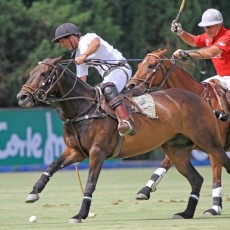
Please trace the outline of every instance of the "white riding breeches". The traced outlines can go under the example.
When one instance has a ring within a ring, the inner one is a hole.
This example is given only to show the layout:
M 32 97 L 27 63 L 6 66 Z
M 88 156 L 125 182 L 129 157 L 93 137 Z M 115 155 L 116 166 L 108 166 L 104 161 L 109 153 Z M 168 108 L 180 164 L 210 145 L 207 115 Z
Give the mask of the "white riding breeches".
M 115 84 L 118 91 L 120 93 L 123 89 L 132 75 L 132 71 L 131 67 L 130 69 L 124 67 L 120 67 L 112 70 L 104 77 L 103 83 L 111 82 Z
M 203 82 L 207 82 L 213 79 L 216 79 L 220 81 L 225 84 L 228 90 L 230 90 L 230 76 L 222 76 L 216 75 L 214 76 L 209 78 L 203 81 Z

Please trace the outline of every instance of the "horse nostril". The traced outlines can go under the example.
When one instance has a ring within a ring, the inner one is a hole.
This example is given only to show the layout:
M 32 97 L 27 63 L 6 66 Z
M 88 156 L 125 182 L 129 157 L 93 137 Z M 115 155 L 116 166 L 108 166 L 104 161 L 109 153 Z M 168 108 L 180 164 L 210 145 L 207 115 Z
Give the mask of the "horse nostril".
M 28 96 L 24 94 L 25 95 L 20 95 L 16 98 L 18 98 L 18 100 L 25 101 L 28 97 Z

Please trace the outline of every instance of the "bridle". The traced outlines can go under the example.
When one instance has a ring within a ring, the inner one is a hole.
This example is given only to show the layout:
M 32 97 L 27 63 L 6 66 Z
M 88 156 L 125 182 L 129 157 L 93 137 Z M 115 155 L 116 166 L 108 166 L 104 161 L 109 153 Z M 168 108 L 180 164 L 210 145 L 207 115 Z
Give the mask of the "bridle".
M 55 65 L 45 62 L 40 62 L 37 64 L 43 64 L 52 67 L 52 70 L 43 82 L 39 88 L 35 89 L 27 85 L 23 85 L 22 88 L 25 91 L 31 94 L 35 101 L 40 101 L 44 103 L 49 104 L 57 102 L 70 100 L 77 99 L 85 99 L 93 101 L 95 101 L 95 98 L 86 97 L 80 96 L 71 97 L 67 97 L 72 91 L 77 83 L 78 77 L 75 77 L 75 80 L 73 86 L 69 89 L 67 93 L 60 98 L 56 98 L 50 97 L 48 96 L 51 91 L 57 84 L 63 76 L 66 70 L 70 71 L 68 68 L 70 62 L 64 67 L 60 63 L 56 63 Z M 58 66 L 62 67 L 62 71 L 60 75 L 58 77 Z M 48 86 L 47 90 L 45 88 Z
M 80 96 L 67 97 L 73 90 L 75 87 L 77 83 L 78 79 L 78 77 L 73 74 L 68 68 L 69 63 L 68 65 L 64 67 L 60 62 L 53 65 L 46 62 L 41 62 L 38 64 L 44 64 L 49 66 L 53 68 L 52 69 L 47 78 L 42 83 L 40 87 L 36 89 L 33 88 L 27 85 L 23 85 L 22 89 L 27 92 L 30 93 L 35 100 L 40 101 L 47 104 L 52 104 L 56 109 L 60 116 L 63 121 L 64 124 L 68 124 L 81 121 L 83 120 L 95 118 L 101 118 L 106 116 L 106 113 L 103 113 L 99 112 L 100 103 L 98 103 L 99 101 L 100 95 L 98 90 L 94 88 L 95 94 L 96 95 L 92 97 Z M 65 118 L 61 115 L 60 114 L 60 109 L 59 105 L 56 105 L 57 102 L 73 100 L 77 100 L 78 99 L 82 99 L 90 101 L 90 103 L 77 115 L 73 118 Z M 64 75 L 65 71 L 69 71 L 74 75 L 75 79 L 73 86 L 69 89 L 67 93 L 60 98 L 56 98 L 52 97 L 52 93 L 50 96 L 49 94 L 51 91 L 56 85 Z M 96 113 L 94 114 L 88 114 L 90 111 L 95 105 L 96 107 Z M 61 67 L 62 71 L 60 75 L 58 77 L 58 71 L 60 72 L 57 67 Z M 47 83 L 48 84 L 48 88 L 46 89 L 43 87 L 47 87 Z M 62 63 L 66 64 L 66 62 Z
M 149 55 L 153 56 L 159 60 L 158 62 L 152 70 L 151 74 L 149 75 L 147 79 L 144 80 L 137 77 L 131 78 L 131 80 L 137 80 L 142 82 L 142 85 L 146 85 L 147 83 L 147 87 L 145 87 L 145 92 L 149 93 L 150 92 L 156 91 L 162 89 L 162 88 L 166 81 L 169 77 L 173 71 L 175 67 L 176 63 L 175 59 L 173 56 L 169 59 L 163 59 L 159 56 L 155 54 L 149 54 Z M 158 70 L 159 69 L 160 69 L 162 73 L 163 79 L 159 84 L 150 89 L 148 87 L 149 83 L 152 78 L 156 73 Z M 163 61 L 165 61 L 165 60 L 173 62 L 170 68 L 167 72 L 166 74 L 164 71 L 164 69 L 162 65 Z M 147 62 L 147 60 L 142 61 L 145 62 Z
M 172 55 L 171 59 L 167 59 L 169 60 L 173 63 L 172 64 L 170 68 L 167 73 L 164 73 L 164 68 L 163 70 L 162 64 L 163 60 L 159 60 L 161 61 L 157 64 L 160 64 L 160 66 L 162 73 L 163 79 L 161 83 L 150 89 L 146 89 L 146 92 L 151 92 L 156 91 L 162 89 L 163 86 L 173 71 L 176 65 L 175 59 Z M 157 68 L 155 72 L 154 75 L 157 71 Z
M 41 62 L 37 63 L 40 65 L 43 64 L 53 68 L 46 78 L 41 84 L 41 86 L 36 89 L 35 89 L 30 86 L 26 85 L 26 84 L 22 86 L 22 89 L 27 92 L 30 93 L 35 100 L 36 101 L 41 101 L 45 103 L 50 104 L 50 100 L 48 97 L 49 92 L 52 90 L 57 83 L 60 78 L 63 75 L 64 71 L 63 72 L 58 78 L 56 77 L 57 73 L 57 65 L 55 65 L 45 62 Z M 45 89 L 46 87 L 47 89 Z M 47 87 L 48 85 L 48 88 Z

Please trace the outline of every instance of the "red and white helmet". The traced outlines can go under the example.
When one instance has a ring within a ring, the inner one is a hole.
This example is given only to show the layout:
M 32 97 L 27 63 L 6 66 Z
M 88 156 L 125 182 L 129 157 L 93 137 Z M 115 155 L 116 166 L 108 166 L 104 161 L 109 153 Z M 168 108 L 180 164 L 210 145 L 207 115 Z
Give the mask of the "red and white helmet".
M 222 15 L 218 10 L 214 9 L 209 9 L 207 10 L 203 13 L 201 22 L 198 25 L 198 26 L 203 27 L 210 26 L 222 23 L 223 21 L 223 17 Z

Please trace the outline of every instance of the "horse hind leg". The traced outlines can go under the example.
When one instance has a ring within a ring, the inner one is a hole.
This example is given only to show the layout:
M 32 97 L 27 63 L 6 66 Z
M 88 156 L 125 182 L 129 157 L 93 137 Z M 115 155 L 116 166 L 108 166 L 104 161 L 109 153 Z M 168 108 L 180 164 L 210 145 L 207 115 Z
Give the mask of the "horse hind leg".
M 216 120 L 213 120 L 213 116 L 211 117 L 206 117 L 204 122 L 201 124 L 193 122 L 186 127 L 186 130 L 190 130 L 187 134 L 196 145 L 197 146 L 202 150 L 207 153 L 209 153 L 226 169 L 227 173 L 229 173 L 230 175 L 230 160 L 221 144 L 219 132 Z M 193 129 L 195 125 L 196 129 Z
M 204 212 L 204 215 L 207 216 L 221 215 L 222 209 L 222 192 L 221 181 L 222 167 L 218 161 L 211 155 L 209 155 L 212 169 L 213 179 L 213 184 L 212 195 L 213 203 L 212 207 Z
M 168 170 L 171 167 L 172 163 L 170 159 L 169 159 L 167 155 L 166 155 L 159 168 L 155 170 L 153 174 L 150 179 L 142 189 L 138 191 L 136 198 L 138 200 L 148 200 L 150 197 L 150 193 L 156 191 L 158 185 L 163 178 L 164 175 Z
M 191 150 L 189 146 L 189 148 L 175 148 L 167 146 L 165 146 L 165 152 L 169 157 L 172 161 L 178 171 L 187 179 L 191 186 L 192 190 L 189 197 L 186 209 L 182 212 L 175 214 L 174 213 L 173 219 L 189 219 L 193 218 L 196 208 L 197 205 L 199 200 L 200 192 L 203 182 L 203 178 L 193 166 L 190 161 Z
M 49 181 L 53 174 L 59 170 L 68 166 L 78 161 L 82 161 L 84 159 L 82 158 L 77 159 L 76 156 L 76 152 L 69 148 L 66 148 L 63 154 L 56 160 L 49 165 L 45 171 L 38 180 L 33 187 L 32 191 L 30 192 L 26 198 L 25 202 L 28 203 L 33 203 L 39 200 L 39 193 L 41 193 Z
M 209 153 L 225 168 L 228 174 L 230 174 L 230 160 L 227 155 L 225 151 L 221 145 L 222 144 L 217 143 L 217 136 L 216 138 L 209 139 L 211 138 L 205 138 L 205 141 L 202 143 L 196 143 L 204 152 Z M 206 132 L 208 132 L 207 130 Z

